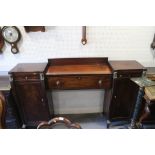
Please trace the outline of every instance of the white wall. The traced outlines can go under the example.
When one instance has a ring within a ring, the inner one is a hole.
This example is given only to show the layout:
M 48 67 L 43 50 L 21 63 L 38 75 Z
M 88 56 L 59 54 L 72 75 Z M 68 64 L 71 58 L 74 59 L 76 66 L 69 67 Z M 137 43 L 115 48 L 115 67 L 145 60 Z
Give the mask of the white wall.
M 153 36 L 155 32 L 155 27 L 114 27 L 110 26 L 102 27 L 87 27 L 87 34 L 88 44 L 84 46 L 80 43 L 81 37 L 81 27 L 73 27 L 53 26 L 51 27 L 46 27 L 46 32 L 26 33 L 23 27 L 19 27 L 21 31 L 22 35 L 22 40 L 19 44 L 20 53 L 16 55 L 13 55 L 10 50 L 10 45 L 6 44 L 3 54 L 0 55 L 0 71 L 4 71 L 4 72 L 9 70 L 18 63 L 23 62 L 47 62 L 47 58 L 72 57 L 109 57 L 110 60 L 137 60 L 145 66 L 155 66 L 155 55 L 154 50 L 150 49 L 150 45 L 153 39 Z M 62 113 L 97 112 L 102 111 L 102 107 L 103 97 L 104 91 L 95 90 L 95 91 L 90 90 L 88 91 L 61 91 L 53 92 L 54 99 L 55 113 Z

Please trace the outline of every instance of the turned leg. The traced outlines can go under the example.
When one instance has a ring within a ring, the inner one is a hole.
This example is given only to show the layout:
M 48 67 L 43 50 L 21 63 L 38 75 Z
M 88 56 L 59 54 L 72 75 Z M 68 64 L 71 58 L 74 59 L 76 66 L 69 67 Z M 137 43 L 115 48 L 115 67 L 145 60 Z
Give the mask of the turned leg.
M 138 93 L 136 102 L 133 114 L 131 121 L 130 128 L 133 129 L 139 128 L 138 118 L 140 110 L 142 105 L 142 101 L 144 94 L 144 87 L 140 87 Z

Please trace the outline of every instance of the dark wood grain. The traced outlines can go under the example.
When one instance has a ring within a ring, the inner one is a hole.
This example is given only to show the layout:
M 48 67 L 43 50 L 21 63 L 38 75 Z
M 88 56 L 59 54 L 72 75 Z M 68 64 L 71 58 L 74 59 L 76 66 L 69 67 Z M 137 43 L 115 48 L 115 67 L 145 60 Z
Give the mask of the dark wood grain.
M 130 79 L 126 78 L 122 79 L 118 78 L 119 79 L 114 80 L 113 86 L 114 86 L 112 98 L 110 106 L 110 111 L 109 116 L 110 120 L 121 118 L 126 119 L 130 119 L 132 115 L 133 109 L 135 104 L 138 91 L 138 89 L 137 85 L 133 83 Z
M 14 68 L 9 71 L 9 74 L 14 74 L 14 73 L 18 74 L 19 72 L 19 74 L 24 73 L 42 73 L 44 71 L 47 64 L 48 63 L 20 63 L 18 64 L 17 64 Z
M 94 74 L 92 75 L 97 74 L 97 75 L 100 74 L 111 74 L 111 68 L 106 64 L 92 64 L 88 65 L 67 65 L 59 66 L 61 65 L 57 66 L 49 66 L 48 71 L 47 69 L 46 75 L 89 75 Z
M 44 77 L 44 72 L 46 65 L 46 63 L 32 63 L 28 64 L 22 63 L 23 64 L 19 64 L 10 71 L 9 73 L 12 79 L 11 84 L 12 89 L 14 98 L 18 107 L 19 112 L 23 122 L 22 123 L 28 127 L 36 127 L 40 121 L 46 121 L 50 119 L 53 114 L 49 112 L 48 102 L 47 95 L 45 88 Z
M 109 61 L 109 63 L 111 66 L 113 70 L 118 72 L 119 71 L 124 71 L 125 70 L 129 71 L 132 70 L 130 71 L 136 70 L 136 71 L 140 70 L 140 71 L 146 68 L 143 66 L 138 62 L 134 60 L 121 60 L 123 61 L 117 60 L 119 61 L 115 60 L 117 61 Z
M 105 94 L 104 113 L 105 113 L 108 120 L 111 121 L 115 119 L 123 119 L 130 120 L 132 115 L 134 105 L 135 105 L 138 89 L 137 85 L 136 85 L 129 79 L 132 77 L 141 77 L 144 70 L 145 72 L 146 68 L 136 61 L 132 60 L 133 61 L 109 61 L 109 63 L 112 69 L 113 73 L 115 73 L 118 75 L 117 76 L 113 78 L 113 80 L 112 89 L 107 92 L 107 94 Z
M 38 121 L 49 120 L 50 117 L 48 109 L 47 100 L 44 94 L 44 90 L 42 90 L 42 87 L 41 82 L 35 82 L 37 81 L 31 82 L 33 81 L 29 81 L 25 82 L 15 82 L 14 84 L 16 88 L 16 95 L 18 96 L 18 100 L 20 105 L 20 109 L 22 112 L 23 118 L 26 124 L 28 124 L 33 121 Z
M 32 81 L 36 80 L 40 80 L 40 75 L 38 73 L 34 72 L 35 73 L 23 73 L 15 74 L 11 77 L 15 80 L 13 81 L 23 81 L 32 80 Z
M 54 66 L 61 65 L 76 65 L 80 64 L 78 65 L 95 64 L 99 64 L 108 63 L 108 58 L 106 57 L 86 57 L 84 58 L 62 58 L 48 59 L 48 65 L 56 65 Z
M 47 80 L 48 85 L 48 89 L 79 89 L 106 89 L 111 88 L 111 86 L 112 76 L 108 75 L 104 75 L 86 76 L 81 75 L 77 76 L 56 76 L 48 77 Z
M 110 120 L 121 118 L 124 119 L 130 119 L 135 101 L 137 93 L 137 87 L 130 81 L 130 77 L 140 77 L 145 69 L 141 64 L 136 61 L 112 61 L 108 62 L 108 57 L 102 58 L 68 58 L 48 59 L 48 64 L 44 63 L 19 64 L 13 69 L 9 73 L 13 78 L 12 87 L 21 116 L 23 120 L 23 123 L 37 125 L 37 123 L 44 119 L 48 119 L 49 110 L 48 103 L 46 95 L 46 91 L 57 89 L 57 90 L 66 89 L 105 89 L 105 93 L 104 100 L 105 98 L 104 109 L 105 114 L 106 112 L 106 117 Z M 45 80 L 40 78 L 40 73 L 44 75 Z M 113 78 L 113 75 L 116 71 L 117 76 Z M 43 98 L 46 104 L 44 106 L 44 102 L 41 102 L 42 98 Z
M 48 64 L 46 69 L 46 73 L 47 85 L 48 89 L 107 89 L 111 87 L 112 75 L 111 67 L 109 66 L 107 58 L 63 58 L 61 59 L 49 59 Z
M 39 32 L 37 31 L 45 32 L 45 26 L 24 26 L 24 27 L 27 33 L 28 32 Z

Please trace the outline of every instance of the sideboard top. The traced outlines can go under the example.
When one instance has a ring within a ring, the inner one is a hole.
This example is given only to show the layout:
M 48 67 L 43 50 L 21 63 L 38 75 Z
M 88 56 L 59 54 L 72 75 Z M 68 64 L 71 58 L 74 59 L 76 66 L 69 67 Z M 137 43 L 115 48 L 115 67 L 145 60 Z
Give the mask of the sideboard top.
M 109 63 L 111 66 L 114 72 L 115 71 L 130 70 L 145 70 L 145 67 L 143 66 L 138 62 L 134 60 L 120 60 L 122 61 L 118 60 L 113 60 L 115 61 L 109 61 Z
M 46 63 L 20 63 L 16 65 L 13 69 L 9 71 L 9 74 L 16 73 L 36 72 L 43 73 L 41 72 L 46 72 L 46 75 L 63 75 L 82 74 L 112 74 L 112 69 L 113 71 L 134 70 L 139 71 L 146 70 L 144 66 L 141 65 L 141 64 L 134 60 L 126 60 L 120 61 L 116 60 L 112 61 L 108 61 L 108 58 L 104 57 L 102 58 L 68 58 L 54 59 L 50 59 L 48 60 L 48 64 Z
M 49 66 L 47 70 L 46 75 L 70 75 L 77 74 L 75 75 L 80 74 L 111 74 L 111 70 L 109 66 L 105 64 L 101 65 L 72 65 L 56 66 Z
M 17 73 L 22 72 L 20 73 L 24 72 L 22 73 L 29 72 L 44 72 L 44 71 L 46 67 L 47 63 L 20 63 L 16 65 L 13 69 L 9 71 L 9 74 L 13 73 Z
M 71 58 L 53 59 L 49 59 L 48 61 L 48 65 L 46 73 L 46 75 L 85 75 L 92 74 L 90 75 L 97 74 L 112 74 L 111 67 L 109 66 L 108 59 L 109 58 L 101 58 Z

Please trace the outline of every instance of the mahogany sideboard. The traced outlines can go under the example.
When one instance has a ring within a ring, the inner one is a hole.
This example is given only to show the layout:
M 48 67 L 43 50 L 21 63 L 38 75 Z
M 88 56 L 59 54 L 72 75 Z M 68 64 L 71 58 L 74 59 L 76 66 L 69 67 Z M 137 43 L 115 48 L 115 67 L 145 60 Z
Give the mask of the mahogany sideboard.
M 104 107 L 103 111 L 106 115 L 107 119 L 107 126 L 108 128 L 111 120 L 120 118 L 125 119 L 130 119 L 133 109 L 135 102 L 138 89 L 135 84 L 130 81 L 130 77 L 140 77 L 146 70 L 142 65 L 135 61 L 108 61 L 108 57 L 103 57 L 101 58 L 68 58 L 52 59 L 48 59 L 48 63 L 21 63 L 16 66 L 9 72 L 10 76 L 11 86 L 14 97 L 20 113 L 21 118 L 23 122 L 23 127 L 36 127 L 40 121 L 46 121 L 50 119 L 54 116 L 54 111 L 52 101 L 51 91 L 56 89 L 60 90 L 91 89 L 105 89 L 104 102 Z

